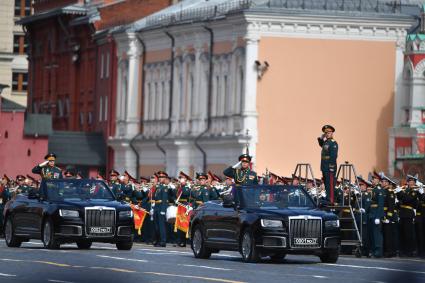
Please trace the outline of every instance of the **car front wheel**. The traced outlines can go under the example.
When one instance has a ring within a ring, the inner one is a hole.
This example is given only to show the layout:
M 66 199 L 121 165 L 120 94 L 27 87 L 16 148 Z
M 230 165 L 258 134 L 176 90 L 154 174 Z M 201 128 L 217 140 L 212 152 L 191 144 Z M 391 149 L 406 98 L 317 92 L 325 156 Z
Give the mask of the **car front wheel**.
M 42 241 L 44 245 L 45 248 L 50 249 L 57 249 L 60 247 L 60 243 L 57 240 L 54 235 L 54 227 L 51 220 L 50 219 L 46 219 L 43 225 L 42 237 Z
M 197 225 L 194 230 L 192 240 L 191 247 L 194 254 L 195 258 L 200 258 L 205 259 L 210 258 L 211 254 L 211 250 L 205 247 L 205 243 L 202 230 L 200 225 Z
M 6 223 L 4 233 L 6 245 L 9 247 L 20 247 L 22 243 L 22 240 L 21 240 L 17 237 L 14 235 L 14 229 L 13 225 L 12 220 L 9 216 L 6 221 Z
M 338 250 L 333 250 L 335 251 L 331 251 L 325 252 L 323 253 L 319 256 L 322 263 L 336 263 L 338 259 L 339 255 Z
M 260 259 L 260 254 L 255 244 L 255 240 L 252 233 L 251 229 L 248 228 L 244 230 L 241 240 L 240 247 L 240 252 L 242 256 L 243 261 L 246 262 L 254 263 L 259 261 Z

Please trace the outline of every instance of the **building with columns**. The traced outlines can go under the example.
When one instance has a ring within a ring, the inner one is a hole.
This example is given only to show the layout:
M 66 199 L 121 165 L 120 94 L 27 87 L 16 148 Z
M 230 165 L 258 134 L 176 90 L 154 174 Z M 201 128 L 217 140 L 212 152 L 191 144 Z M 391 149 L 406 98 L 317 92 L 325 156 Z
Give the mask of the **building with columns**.
M 396 93 L 396 106 L 394 110 L 394 122 L 393 127 L 389 129 L 390 136 L 389 143 L 389 169 L 390 173 L 400 177 L 410 174 L 413 175 L 418 174 L 421 179 L 425 177 L 424 173 L 425 167 L 425 67 L 425 7 L 422 7 L 421 22 L 413 32 L 406 37 L 403 69 L 399 76 L 400 85 Z
M 166 169 L 172 176 L 182 170 L 192 174 L 197 171 L 210 170 L 220 173 L 224 167 L 236 163 L 238 155 L 244 152 L 247 145 L 254 158 L 253 167 L 261 173 L 268 169 L 283 175 L 291 174 L 298 162 L 311 162 L 315 171 L 319 176 L 320 150 L 316 140 L 324 123 L 336 126 L 336 139 L 340 145 L 339 162 L 347 160 L 356 164 L 358 172 L 364 174 L 376 168 L 386 170 L 388 163 L 388 129 L 399 115 L 395 109 L 401 99 L 398 91 L 404 86 L 401 77 L 403 71 L 405 38 L 409 31 L 417 22 L 405 4 L 392 4 L 387 1 L 273 1 L 251 0 L 230 1 L 218 0 L 186 0 L 131 24 L 110 30 L 117 44 L 117 77 L 116 132 L 107 142 L 114 151 L 114 166 L 119 170 L 126 169 L 133 173 L 148 175 L 159 169 Z

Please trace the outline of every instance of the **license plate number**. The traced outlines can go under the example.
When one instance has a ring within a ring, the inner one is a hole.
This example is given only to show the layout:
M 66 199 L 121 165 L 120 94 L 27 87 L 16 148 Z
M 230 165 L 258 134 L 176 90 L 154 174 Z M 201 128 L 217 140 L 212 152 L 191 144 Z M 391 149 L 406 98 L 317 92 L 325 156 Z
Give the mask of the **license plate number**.
M 299 245 L 312 245 L 317 244 L 318 240 L 317 238 L 294 238 L 294 244 Z
M 111 227 L 90 227 L 90 232 L 93 233 L 111 233 Z

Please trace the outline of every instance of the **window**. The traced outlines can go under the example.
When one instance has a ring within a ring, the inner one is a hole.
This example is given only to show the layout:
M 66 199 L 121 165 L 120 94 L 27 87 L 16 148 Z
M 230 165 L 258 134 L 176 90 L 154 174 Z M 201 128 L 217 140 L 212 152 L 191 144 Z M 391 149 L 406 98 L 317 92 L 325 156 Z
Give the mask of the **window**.
M 12 75 L 12 91 L 21 92 L 25 92 L 27 91 L 28 81 L 28 74 L 26 73 L 13 72 Z
M 105 96 L 104 101 L 104 121 L 107 121 L 108 117 L 108 96 Z
M 93 121 L 92 112 L 88 112 L 87 119 L 87 121 L 88 125 L 92 125 Z
M 100 69 L 101 70 L 100 74 L 100 78 L 103 79 L 104 77 L 104 54 L 101 54 Z
M 36 101 L 34 101 L 33 104 L 32 109 L 32 113 L 38 114 L 39 112 L 38 105 Z
M 63 103 L 61 99 L 58 99 L 57 105 L 58 103 L 57 112 L 58 110 L 57 114 L 59 117 L 63 117 L 64 115 L 64 110 Z
M 85 118 L 84 112 L 80 112 L 80 126 L 82 127 L 84 124 L 84 120 L 85 122 L 84 118 Z
M 67 117 L 69 116 L 70 110 L 70 101 L 69 97 L 66 97 L 65 99 L 64 112 L 64 116 Z
M 102 122 L 103 116 L 103 98 L 104 97 L 100 96 L 99 101 L 99 122 Z
M 108 78 L 109 78 L 109 74 L 110 62 L 110 56 L 109 52 L 107 53 L 106 54 L 106 60 L 105 73 L 105 77 Z
M 25 1 L 19 0 L 15 0 L 15 9 L 14 15 L 17 17 L 27 16 L 31 15 L 31 4 L 32 0 L 23 0 Z

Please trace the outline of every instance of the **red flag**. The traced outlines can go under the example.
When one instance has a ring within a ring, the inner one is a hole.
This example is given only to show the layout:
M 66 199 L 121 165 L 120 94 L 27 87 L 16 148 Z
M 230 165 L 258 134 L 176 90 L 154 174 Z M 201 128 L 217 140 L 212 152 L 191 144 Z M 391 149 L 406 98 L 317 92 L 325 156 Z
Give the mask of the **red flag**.
M 187 210 L 185 207 L 179 205 L 177 209 L 176 218 L 175 224 L 174 231 L 177 232 L 177 229 L 181 231 L 186 233 L 186 237 L 188 237 L 189 226 L 190 220 L 190 215 L 188 215 L 186 214 Z
M 145 218 L 147 213 L 145 210 L 136 208 L 134 205 L 131 205 L 132 210 L 134 215 L 134 225 L 136 230 L 138 231 L 138 235 L 140 235 L 143 224 Z

